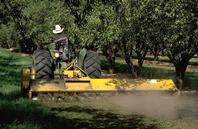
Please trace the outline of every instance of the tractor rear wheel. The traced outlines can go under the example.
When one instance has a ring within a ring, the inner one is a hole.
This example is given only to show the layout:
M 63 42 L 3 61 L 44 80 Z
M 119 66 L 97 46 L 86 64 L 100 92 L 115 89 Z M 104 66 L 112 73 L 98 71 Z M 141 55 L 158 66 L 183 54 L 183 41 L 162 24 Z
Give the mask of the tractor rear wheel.
M 34 70 L 35 75 L 35 79 L 37 79 L 50 80 L 54 78 L 54 64 L 53 59 L 49 51 L 50 50 L 42 49 L 37 49 L 33 54 L 33 61 L 32 66 Z
M 93 78 L 97 78 L 101 77 L 101 69 L 100 60 L 98 54 L 96 52 L 89 50 L 88 50 L 85 57 L 84 61 L 83 66 L 84 71 L 88 74 L 89 77 Z

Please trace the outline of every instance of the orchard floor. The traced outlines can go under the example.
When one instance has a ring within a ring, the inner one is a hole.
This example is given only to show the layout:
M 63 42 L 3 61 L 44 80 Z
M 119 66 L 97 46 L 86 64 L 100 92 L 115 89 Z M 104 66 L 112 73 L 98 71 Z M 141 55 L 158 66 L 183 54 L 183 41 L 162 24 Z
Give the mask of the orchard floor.
M 198 97 L 196 93 L 184 94 L 180 96 L 174 94 L 154 93 L 149 93 L 117 94 L 106 95 L 104 94 L 76 94 L 70 95 L 64 94 L 62 98 L 60 94 L 55 98 L 49 94 L 48 94 L 36 101 L 26 99 L 21 96 L 20 91 L 20 71 L 22 67 L 28 67 L 32 61 L 29 56 L 14 53 L 1 49 L 0 50 L 0 122 L 0 128 L 11 129 L 48 129 L 67 128 L 94 129 L 92 128 L 101 129 L 187 129 L 197 129 L 198 115 L 198 103 L 197 99 Z M 198 75 L 198 73 L 192 71 L 186 74 L 190 76 L 190 79 L 195 79 Z M 166 73 L 169 74 L 173 72 L 171 70 Z M 153 72 L 153 75 L 159 73 Z M 146 69 L 149 71 L 153 69 Z

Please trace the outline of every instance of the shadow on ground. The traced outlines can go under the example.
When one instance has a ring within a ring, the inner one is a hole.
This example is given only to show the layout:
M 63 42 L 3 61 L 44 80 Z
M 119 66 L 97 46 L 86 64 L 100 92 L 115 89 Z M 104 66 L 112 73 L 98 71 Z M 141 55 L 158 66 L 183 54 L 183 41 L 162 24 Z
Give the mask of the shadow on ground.
M 7 101 L 11 101 L 16 100 L 22 97 L 21 93 L 18 91 L 12 91 L 14 92 L 7 93 L 5 94 L 0 92 L 0 101 L 4 101 L 2 100 Z
M 14 127 L 15 125 L 15 129 L 20 125 L 23 124 L 24 127 L 28 124 L 26 123 L 32 123 L 32 126 L 35 127 L 45 129 L 59 129 L 63 128 L 63 129 L 67 128 L 70 129 L 74 128 L 83 129 L 117 129 L 156 129 L 158 128 L 155 122 L 149 124 L 144 123 L 144 118 L 141 116 L 134 115 L 130 116 L 123 116 L 109 112 L 101 110 L 98 110 L 90 108 L 86 108 L 78 106 L 73 106 L 66 108 L 52 108 L 51 110 L 47 108 L 43 107 L 39 104 L 31 102 L 27 100 L 22 99 L 17 102 L 13 102 L 5 101 L 0 102 L 0 115 L 1 113 L 0 122 L 1 128 L 8 128 L 13 124 Z M 91 115 L 92 117 L 88 119 L 76 118 L 59 116 L 55 113 L 58 112 L 74 112 L 79 113 L 81 112 L 86 113 Z
M 24 58 L 24 62 L 20 61 L 23 60 L 18 58 L 11 55 L 9 56 L 5 57 L 1 57 L 0 55 L 0 87 L 2 87 L 6 85 L 10 86 L 11 85 L 16 87 L 20 86 L 20 72 L 23 66 L 24 67 L 30 65 L 27 63 L 27 59 L 25 60 Z

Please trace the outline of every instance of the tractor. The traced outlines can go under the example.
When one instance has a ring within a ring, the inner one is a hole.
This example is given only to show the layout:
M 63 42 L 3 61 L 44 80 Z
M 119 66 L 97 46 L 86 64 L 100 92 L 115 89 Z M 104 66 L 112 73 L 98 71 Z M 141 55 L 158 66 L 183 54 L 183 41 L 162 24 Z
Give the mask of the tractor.
M 95 51 L 89 50 L 85 48 L 79 51 L 76 58 L 72 58 L 72 52 L 69 46 L 66 46 L 62 44 L 54 44 L 55 47 L 52 51 L 45 47 L 40 47 L 35 50 L 32 56 L 32 63 L 31 67 L 26 68 L 22 68 L 21 73 L 21 90 L 23 95 L 27 96 L 31 99 L 35 95 L 39 93 L 43 93 L 78 92 L 76 93 L 83 92 L 106 92 L 135 91 L 139 90 L 142 91 L 146 91 L 150 90 L 151 91 L 155 91 L 174 90 L 175 86 L 172 80 L 160 80 L 155 84 L 147 85 L 144 80 L 142 83 L 143 84 L 135 85 L 129 83 L 124 79 L 119 79 L 112 76 L 104 76 L 102 72 L 99 55 Z

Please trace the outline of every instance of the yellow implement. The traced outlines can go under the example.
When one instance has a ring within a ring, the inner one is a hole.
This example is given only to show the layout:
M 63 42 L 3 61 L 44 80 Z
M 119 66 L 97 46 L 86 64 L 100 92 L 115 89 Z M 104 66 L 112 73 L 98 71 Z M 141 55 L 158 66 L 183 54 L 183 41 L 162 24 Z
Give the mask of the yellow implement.
M 171 80 L 156 79 L 146 80 L 132 80 L 132 82 L 129 81 L 131 80 L 123 79 L 117 79 L 116 77 L 112 78 L 106 78 L 94 79 L 87 76 L 82 76 L 80 71 L 82 71 L 78 69 L 76 70 L 64 69 L 62 79 L 59 78 L 48 81 L 42 80 L 35 80 L 33 79 L 34 75 L 32 75 L 30 68 L 24 68 L 22 71 L 22 91 L 28 93 L 29 98 L 32 98 L 32 93 L 47 92 L 115 92 L 124 91 L 128 92 L 133 91 L 175 91 L 176 87 L 173 81 Z

